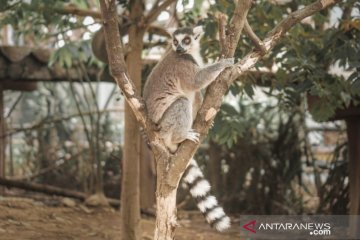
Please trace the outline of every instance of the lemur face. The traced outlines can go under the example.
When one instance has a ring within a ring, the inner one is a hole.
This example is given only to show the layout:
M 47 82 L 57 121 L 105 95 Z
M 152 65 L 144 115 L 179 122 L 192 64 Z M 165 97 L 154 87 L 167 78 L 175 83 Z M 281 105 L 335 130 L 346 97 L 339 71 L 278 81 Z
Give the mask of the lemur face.
M 203 30 L 201 25 L 197 27 L 193 28 L 181 28 L 177 29 L 174 31 L 172 31 L 172 46 L 173 50 L 180 54 L 191 54 L 197 51 L 199 51 L 200 45 L 200 39 L 203 34 Z M 168 31 L 171 33 L 171 30 Z

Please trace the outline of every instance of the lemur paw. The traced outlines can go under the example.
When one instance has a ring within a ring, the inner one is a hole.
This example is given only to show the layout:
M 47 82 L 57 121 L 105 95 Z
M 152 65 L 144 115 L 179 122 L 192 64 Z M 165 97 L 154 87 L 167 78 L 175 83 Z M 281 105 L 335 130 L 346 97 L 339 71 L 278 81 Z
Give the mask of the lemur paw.
M 199 140 L 200 134 L 196 132 L 192 129 L 191 128 L 187 134 L 186 139 L 187 139 L 196 143 L 198 143 L 201 141 Z

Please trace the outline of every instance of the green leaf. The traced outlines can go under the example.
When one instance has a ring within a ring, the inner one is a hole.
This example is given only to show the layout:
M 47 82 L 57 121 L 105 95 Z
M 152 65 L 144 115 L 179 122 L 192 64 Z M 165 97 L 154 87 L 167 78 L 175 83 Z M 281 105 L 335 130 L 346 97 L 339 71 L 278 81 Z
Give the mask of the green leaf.
M 318 121 L 324 121 L 328 120 L 335 115 L 335 111 L 337 106 L 333 104 L 327 99 L 323 98 L 319 98 L 319 100 L 315 102 L 314 101 L 314 105 L 311 109 L 310 107 L 310 112 L 315 120 Z
M 244 90 L 248 97 L 252 99 L 253 99 L 254 94 L 254 90 L 252 84 L 246 83 L 244 86 Z

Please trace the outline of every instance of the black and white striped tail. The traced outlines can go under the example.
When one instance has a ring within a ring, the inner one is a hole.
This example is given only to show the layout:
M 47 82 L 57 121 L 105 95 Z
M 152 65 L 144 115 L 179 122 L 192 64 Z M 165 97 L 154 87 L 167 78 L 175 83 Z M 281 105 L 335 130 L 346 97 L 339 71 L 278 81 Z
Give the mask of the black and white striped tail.
M 194 159 L 192 159 L 184 175 L 183 181 L 189 186 L 190 193 L 195 200 L 200 211 L 204 214 L 207 221 L 210 225 L 220 232 L 225 230 L 229 228 L 231 224 L 230 219 L 225 213 L 222 207 L 219 206 L 217 201 L 215 197 L 209 194 L 211 188 L 209 182 L 205 179 L 201 170 Z

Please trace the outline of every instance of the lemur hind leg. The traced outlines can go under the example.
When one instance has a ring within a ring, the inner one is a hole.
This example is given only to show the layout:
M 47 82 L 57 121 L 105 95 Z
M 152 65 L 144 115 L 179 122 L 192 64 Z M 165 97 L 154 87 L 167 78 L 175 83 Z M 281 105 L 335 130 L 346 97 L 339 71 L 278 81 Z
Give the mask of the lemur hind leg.
M 187 98 L 183 97 L 178 99 L 167 109 L 162 118 L 160 122 L 160 135 L 164 140 L 166 145 L 171 152 L 175 152 L 178 146 L 178 144 L 187 139 L 195 142 L 199 142 L 199 134 L 192 129 L 192 109 L 191 102 Z

